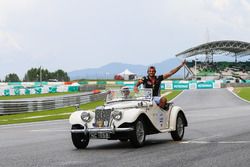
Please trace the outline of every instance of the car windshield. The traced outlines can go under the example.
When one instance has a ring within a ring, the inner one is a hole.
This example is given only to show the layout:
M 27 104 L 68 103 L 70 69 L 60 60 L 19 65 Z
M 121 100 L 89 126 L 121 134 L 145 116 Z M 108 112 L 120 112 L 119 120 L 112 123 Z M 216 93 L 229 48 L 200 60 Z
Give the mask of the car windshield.
M 112 90 L 108 91 L 106 99 L 106 102 L 125 101 L 124 100 L 128 101 L 133 100 L 146 100 L 148 101 L 152 99 L 152 89 L 140 89 L 138 93 L 136 93 L 132 90 L 128 90 L 124 91 L 120 89 L 118 90 Z

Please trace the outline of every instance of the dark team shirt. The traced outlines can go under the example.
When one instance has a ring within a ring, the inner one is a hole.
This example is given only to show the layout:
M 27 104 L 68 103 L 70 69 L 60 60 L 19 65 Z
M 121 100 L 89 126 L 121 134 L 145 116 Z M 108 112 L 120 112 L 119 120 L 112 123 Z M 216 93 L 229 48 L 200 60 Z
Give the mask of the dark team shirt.
M 160 96 L 160 88 L 161 82 L 163 79 L 163 75 L 158 75 L 160 76 L 155 76 L 156 80 L 155 78 L 155 83 L 154 83 L 150 80 L 149 76 L 144 76 L 142 79 L 144 88 L 152 88 L 153 92 L 153 96 Z

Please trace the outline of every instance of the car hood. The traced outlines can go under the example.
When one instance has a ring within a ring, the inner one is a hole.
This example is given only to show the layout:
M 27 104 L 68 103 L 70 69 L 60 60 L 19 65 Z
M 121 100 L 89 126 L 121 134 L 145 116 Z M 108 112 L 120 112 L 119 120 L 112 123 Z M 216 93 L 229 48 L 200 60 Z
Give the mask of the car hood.
M 110 108 L 119 109 L 134 108 L 138 108 L 145 107 L 149 105 L 149 102 L 145 101 L 120 101 L 111 103 L 105 105 L 105 109 L 110 109 L 108 108 L 112 109 Z

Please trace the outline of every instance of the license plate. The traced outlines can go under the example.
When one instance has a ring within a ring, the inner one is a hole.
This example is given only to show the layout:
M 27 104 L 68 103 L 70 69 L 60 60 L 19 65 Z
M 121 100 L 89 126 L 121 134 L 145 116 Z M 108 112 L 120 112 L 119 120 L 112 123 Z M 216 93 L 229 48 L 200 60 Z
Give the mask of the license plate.
M 99 139 L 97 138 L 102 139 L 106 139 L 110 138 L 110 133 L 102 132 L 94 132 L 96 133 L 91 133 L 90 136 L 92 138 L 96 138 Z
M 98 138 L 100 138 L 105 139 L 110 138 L 110 134 L 108 133 L 102 132 L 98 132 L 97 134 Z

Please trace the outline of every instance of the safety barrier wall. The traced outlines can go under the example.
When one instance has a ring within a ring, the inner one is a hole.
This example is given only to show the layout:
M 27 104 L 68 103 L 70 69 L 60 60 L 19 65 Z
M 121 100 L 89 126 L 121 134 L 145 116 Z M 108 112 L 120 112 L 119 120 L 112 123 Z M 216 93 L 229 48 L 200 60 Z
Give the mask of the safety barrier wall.
M 198 80 L 200 81 L 194 80 L 187 81 L 185 80 L 175 80 L 171 81 L 166 80 L 168 81 L 162 81 L 161 85 L 161 89 L 163 90 L 168 89 L 172 90 L 176 90 L 195 89 L 207 89 L 222 88 L 222 84 L 223 85 L 228 81 L 222 80 Z M 133 89 L 134 85 L 135 85 L 136 81 L 118 81 L 117 80 L 116 85 L 124 86 L 128 86 L 131 89 Z M 243 84 L 243 82 L 240 83 L 242 84 L 250 86 L 250 80 L 246 80 Z M 142 88 L 142 84 L 140 87 Z
M 18 82 L 0 83 L 0 96 L 22 95 L 35 94 L 51 93 L 62 92 L 68 92 L 89 91 L 94 89 L 105 89 L 106 86 L 109 85 L 123 86 L 127 86 L 132 89 L 137 81 L 82 81 L 80 82 Z M 189 81 L 183 80 L 176 80 L 170 81 L 166 80 L 168 81 L 163 81 L 161 85 L 161 89 L 171 89 L 175 90 L 192 89 L 203 89 L 220 88 L 223 86 L 220 86 L 229 82 L 231 83 L 231 81 L 223 80 L 213 80 L 199 81 L 193 80 Z M 244 83 L 249 84 L 250 80 L 245 80 Z M 244 81 L 240 81 L 241 84 Z
M 173 81 L 162 81 L 161 85 L 161 89 L 163 90 L 167 89 L 174 90 L 194 89 L 208 89 L 217 88 L 221 88 L 221 83 L 223 82 L 219 80 L 203 81 L 191 81 L 179 80 L 175 80 Z M 133 89 L 135 82 L 123 82 L 123 85 L 120 81 L 120 85 L 123 86 L 127 86 L 131 89 Z M 139 87 L 142 88 L 142 85 Z
M 62 92 L 78 92 L 79 90 L 79 86 L 63 85 L 51 85 L 33 86 L 32 87 L 25 85 L 26 86 L 20 85 L 1 85 L 0 88 L 0 96 L 4 96 L 19 95 L 39 94 L 51 93 Z
M 78 104 L 84 104 L 90 102 L 99 100 L 103 100 L 106 96 L 106 94 L 104 93 L 95 94 L 93 93 L 79 93 L 81 94 L 74 95 L 56 96 L 52 97 L 40 98 L 36 98 L 24 100 L 1 100 L 0 103 L 0 113 L 1 115 L 6 114 L 18 113 L 25 112 L 31 112 L 35 111 L 48 110 L 65 107 L 68 106 L 72 106 Z

